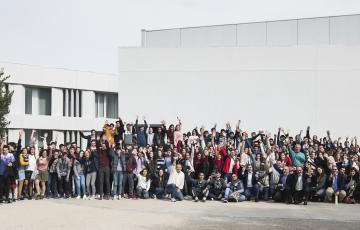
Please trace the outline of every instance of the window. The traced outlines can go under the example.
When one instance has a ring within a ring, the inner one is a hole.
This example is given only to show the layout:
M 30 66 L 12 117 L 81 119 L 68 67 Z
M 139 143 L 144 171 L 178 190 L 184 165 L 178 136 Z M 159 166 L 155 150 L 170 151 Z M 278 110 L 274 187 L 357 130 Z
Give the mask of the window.
M 25 114 L 32 114 L 32 88 L 26 87 L 25 90 Z
M 35 134 L 34 132 L 34 137 L 38 142 L 38 147 L 42 148 L 43 146 L 43 139 L 40 137 L 43 137 L 46 131 L 47 134 L 48 132 L 48 136 L 47 141 L 49 145 L 52 140 L 53 142 L 52 131 L 50 130 L 36 130 Z M 32 131 L 31 129 L 25 129 L 25 146 L 29 146 L 31 143 L 30 144 L 31 138 L 30 139 Z
M 118 117 L 118 96 L 117 94 L 105 93 L 96 93 L 95 96 L 95 113 L 96 117 L 116 118 Z
M 42 115 L 51 115 L 51 89 L 49 88 L 41 88 L 29 87 L 25 87 L 25 114 Z
M 38 95 L 39 115 L 51 115 L 51 89 L 38 89 Z

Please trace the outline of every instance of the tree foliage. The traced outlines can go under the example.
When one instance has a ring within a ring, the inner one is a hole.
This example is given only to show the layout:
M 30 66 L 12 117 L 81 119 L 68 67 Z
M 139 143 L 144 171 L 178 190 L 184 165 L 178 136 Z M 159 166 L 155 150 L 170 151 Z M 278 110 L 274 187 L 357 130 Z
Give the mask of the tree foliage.
M 4 73 L 4 68 L 1 68 L 0 73 L 0 138 L 2 139 L 5 135 L 7 126 L 9 125 L 10 121 L 7 120 L 7 114 L 10 112 L 9 109 L 11 103 L 13 92 L 12 90 L 11 92 L 7 89 L 5 81 L 11 76 L 8 75 L 7 77 Z

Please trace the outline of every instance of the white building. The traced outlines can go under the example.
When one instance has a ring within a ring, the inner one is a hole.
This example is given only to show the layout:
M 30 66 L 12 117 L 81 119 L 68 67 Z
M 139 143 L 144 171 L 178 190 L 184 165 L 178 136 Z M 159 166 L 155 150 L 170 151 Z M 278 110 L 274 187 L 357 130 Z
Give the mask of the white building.
M 11 75 L 7 82 L 9 90 L 14 91 L 8 119 L 11 122 L 8 128 L 8 141 L 17 141 L 20 129 L 25 129 L 25 139 L 22 144 L 29 144 L 31 132 L 34 128 L 37 132 L 36 136 L 42 136 L 45 132 L 49 132 L 49 139 L 54 140 L 56 136 L 59 143 L 70 142 L 75 142 L 84 147 L 86 146 L 86 140 L 81 140 L 79 131 L 89 131 L 94 128 L 100 131 L 106 119 L 113 123 L 118 116 L 118 91 L 119 79 L 117 75 L 102 74 L 96 73 L 44 67 L 9 63 L 0 63 L 0 66 L 5 68 L 5 73 Z
M 131 119 L 141 109 L 150 120 L 157 121 L 165 119 L 175 123 L 177 115 L 182 118 L 185 130 L 204 124 L 209 129 L 216 121 L 222 128 L 228 120 L 234 124 L 240 118 L 243 122 L 243 127 L 252 130 L 266 129 L 273 132 L 281 125 L 294 133 L 311 125 L 314 132 L 324 136 L 327 129 L 331 129 L 333 135 L 350 136 L 359 135 L 360 99 L 360 15 L 341 16 L 238 24 L 157 30 L 142 30 L 142 48 L 119 48 L 119 77 L 131 87 L 126 87 L 118 94 L 121 105 L 119 112 L 127 119 Z
M 26 135 L 24 143 L 28 143 L 31 130 L 36 129 L 39 136 L 48 131 L 52 139 L 58 136 L 58 142 L 75 141 L 83 146 L 85 142 L 80 143 L 79 130 L 101 129 L 106 119 L 111 122 L 120 115 L 125 121 L 134 121 L 136 115 L 145 116 L 149 122 L 155 124 L 164 119 L 170 122 L 176 122 L 176 115 L 182 119 L 185 131 L 204 124 L 209 129 L 216 121 L 221 128 L 228 120 L 234 124 L 240 118 L 243 122 L 242 127 L 252 130 L 266 129 L 273 132 L 281 125 L 295 133 L 311 124 L 313 132 L 323 135 L 328 128 L 334 135 L 349 136 L 359 135 L 360 99 L 360 15 L 343 16 L 212 26 L 146 31 L 142 30 L 142 46 L 137 48 L 119 48 L 119 75 L 104 74 L 8 63 L 0 63 L 11 77 L 8 81 L 10 90 L 15 90 L 9 116 L 8 141 L 16 141 L 19 129 L 25 129 Z

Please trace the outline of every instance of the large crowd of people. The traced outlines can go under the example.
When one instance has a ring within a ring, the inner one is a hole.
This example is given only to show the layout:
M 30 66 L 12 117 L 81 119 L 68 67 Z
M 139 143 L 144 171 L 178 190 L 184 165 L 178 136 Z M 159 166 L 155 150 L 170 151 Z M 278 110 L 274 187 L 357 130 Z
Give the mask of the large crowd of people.
M 90 135 L 80 134 L 87 142 L 87 149 L 82 149 L 74 143 L 58 143 L 49 139 L 47 134 L 37 139 L 33 130 L 29 146 L 21 146 L 24 133 L 20 131 L 18 143 L 1 143 L 0 180 L 0 202 L 10 203 L 26 199 L 83 199 L 87 200 L 152 199 L 168 199 L 174 202 L 184 200 L 202 201 L 214 200 L 223 202 L 266 201 L 284 202 L 288 204 L 302 204 L 307 205 L 308 201 L 314 202 L 353 203 L 360 202 L 359 168 L 360 164 L 360 153 L 357 138 L 334 139 L 328 130 L 324 137 L 310 136 L 310 127 L 292 136 L 281 127 L 274 135 L 267 131 L 249 132 L 241 129 L 239 120 L 234 128 L 228 122 L 223 129 L 218 129 L 215 124 L 210 130 L 195 128 L 189 132 L 184 132 L 179 117 L 177 124 L 166 125 L 164 120 L 160 126 L 149 126 L 143 117 L 143 124 L 139 125 L 137 117 L 135 123 L 126 123 L 120 119 L 114 124 L 106 123 L 100 133 L 93 129 Z

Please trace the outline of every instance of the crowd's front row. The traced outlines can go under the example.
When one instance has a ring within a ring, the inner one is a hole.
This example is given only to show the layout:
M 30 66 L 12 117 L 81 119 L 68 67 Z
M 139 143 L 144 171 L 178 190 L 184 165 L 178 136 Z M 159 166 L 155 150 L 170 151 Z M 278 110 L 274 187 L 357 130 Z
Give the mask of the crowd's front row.
M 329 136 L 319 141 L 315 138 L 297 136 L 295 140 L 285 134 L 278 138 L 271 138 L 269 134 L 253 133 L 251 137 L 237 129 L 236 136 L 229 127 L 219 133 L 214 130 L 209 134 L 204 130 L 183 136 L 181 143 L 174 144 L 167 134 L 169 130 L 160 130 L 167 144 L 157 144 L 138 146 L 136 140 L 131 144 L 124 145 L 121 136 L 118 143 L 110 143 L 105 134 L 90 140 L 88 148 L 83 152 L 75 143 L 60 144 L 58 149 L 55 142 L 51 142 L 48 147 L 46 136 L 43 140 L 44 148 L 40 149 L 36 146 L 40 141 L 32 139 L 32 145 L 21 149 L 22 134 L 20 133 L 18 144 L 1 145 L 0 177 L 0 202 L 5 201 L 9 203 L 16 200 L 49 198 L 104 199 L 138 198 L 169 199 L 174 202 L 185 199 L 197 201 L 216 200 L 224 202 L 239 202 L 252 199 L 256 202 L 269 200 L 306 205 L 308 201 L 321 201 L 354 203 L 360 200 L 359 173 L 359 145 L 355 144 L 346 144 L 334 143 Z M 138 136 L 135 130 L 134 137 Z

